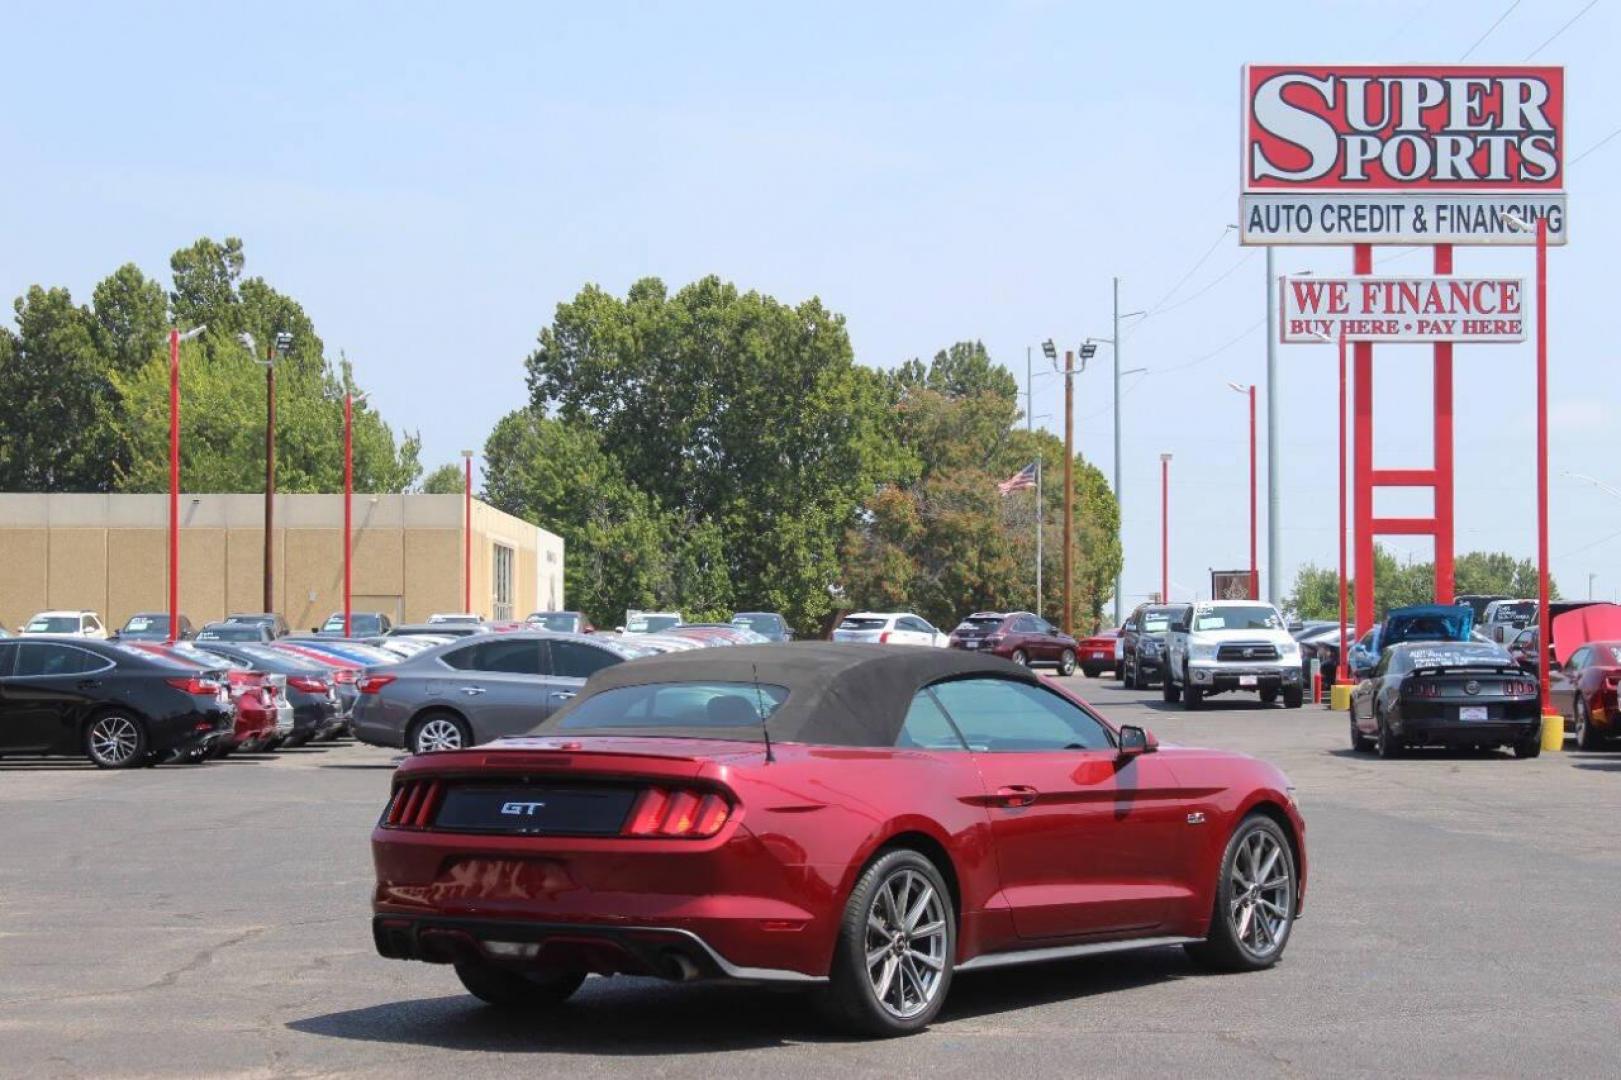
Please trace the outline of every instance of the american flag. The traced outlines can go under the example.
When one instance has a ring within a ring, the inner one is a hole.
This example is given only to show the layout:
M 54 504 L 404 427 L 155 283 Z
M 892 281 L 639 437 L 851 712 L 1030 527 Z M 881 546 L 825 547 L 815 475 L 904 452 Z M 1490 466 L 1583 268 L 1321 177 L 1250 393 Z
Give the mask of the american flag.
M 1033 462 L 1008 479 L 998 484 L 999 494 L 1005 495 L 1018 490 L 1033 489 L 1036 485 L 1037 463 Z

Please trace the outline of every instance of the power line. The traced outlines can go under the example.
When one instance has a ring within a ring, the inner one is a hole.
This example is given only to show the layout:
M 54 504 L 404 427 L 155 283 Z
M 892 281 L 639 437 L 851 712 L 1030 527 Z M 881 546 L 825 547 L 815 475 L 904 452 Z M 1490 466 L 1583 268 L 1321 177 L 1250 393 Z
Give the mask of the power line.
M 1621 127 L 1618 127 L 1572 160 L 1566 165 L 1567 169 L 1579 162 L 1621 134 Z
M 1201 297 L 1230 276 L 1262 250 L 1258 247 L 1252 247 L 1245 255 L 1225 271 L 1213 279 L 1202 288 L 1188 296 L 1162 309 L 1162 313 L 1167 313 L 1178 309 Z
M 1520 0 L 1512 0 L 1508 7 L 1466 51 L 1459 58 L 1460 62 L 1467 59 L 1504 21 L 1519 5 Z
M 1531 60 L 1539 53 L 1567 30 L 1597 4 L 1599 0 L 1591 0 L 1587 4 L 1526 57 L 1527 61 Z
M 1225 240 L 1228 232 L 1235 227 L 1231 225 L 1224 225 L 1221 232 L 1210 246 L 1178 280 L 1168 292 L 1156 303 L 1149 308 L 1145 319 L 1153 316 L 1209 258 Z
M 1236 336 L 1217 348 L 1190 361 L 1169 367 L 1151 369 L 1150 374 L 1161 375 L 1183 370 L 1205 362 L 1226 351 L 1248 337 L 1267 322 L 1266 315 L 1241 332 Z

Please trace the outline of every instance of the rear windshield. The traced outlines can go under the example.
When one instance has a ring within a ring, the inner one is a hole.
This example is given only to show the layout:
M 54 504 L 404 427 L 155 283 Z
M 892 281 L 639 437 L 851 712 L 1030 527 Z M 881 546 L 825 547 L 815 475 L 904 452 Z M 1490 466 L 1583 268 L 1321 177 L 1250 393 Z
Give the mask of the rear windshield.
M 1215 605 L 1194 610 L 1193 628 L 1195 632 L 1220 630 L 1274 630 L 1282 628 L 1282 623 L 1275 610 L 1270 607 L 1229 605 Z
M 1500 605 L 1492 611 L 1492 622 L 1508 622 L 1531 618 L 1536 611 L 1536 603 L 1529 601 Z
M 964 619 L 957 629 L 961 630 L 992 630 L 1000 626 L 1003 621 L 1003 617 L 999 615 L 989 615 L 985 616 L 970 616 Z
M 197 661 L 179 658 L 166 650 L 157 651 L 141 648 L 135 645 L 111 644 L 109 647 L 127 655 L 159 666 L 179 670 L 190 670 L 200 667 L 210 666 Z
M 25 627 L 26 632 L 33 633 L 78 633 L 81 627 L 81 622 L 79 616 L 51 616 L 33 618 Z
M 532 625 L 554 632 L 572 632 L 576 630 L 579 620 L 573 613 L 537 613 L 530 616 L 527 621 Z
M 780 632 L 782 625 L 782 620 L 774 614 L 744 614 L 740 613 L 733 616 L 731 621 L 733 625 L 743 627 L 765 635 Z
M 246 623 L 227 624 L 207 626 L 196 635 L 197 640 L 236 641 L 261 641 L 263 637 L 262 624 Z
M 679 616 L 664 616 L 636 616 L 630 619 L 625 626 L 628 633 L 657 633 L 680 624 Z
M 1433 645 L 1412 646 L 1407 649 L 1407 658 L 1412 669 L 1468 667 L 1489 667 L 1513 666 L 1514 662 L 1507 652 L 1495 644 L 1477 643 L 1449 643 Z
M 849 630 L 868 630 L 881 629 L 887 626 L 888 620 L 883 618 L 857 618 L 851 617 L 843 620 L 838 629 Z
M 673 729 L 708 731 L 721 738 L 738 730 L 754 731 L 789 697 L 787 688 L 768 684 L 695 682 L 691 683 L 659 683 L 611 689 L 592 696 L 562 716 L 555 725 L 543 725 L 543 730 Z

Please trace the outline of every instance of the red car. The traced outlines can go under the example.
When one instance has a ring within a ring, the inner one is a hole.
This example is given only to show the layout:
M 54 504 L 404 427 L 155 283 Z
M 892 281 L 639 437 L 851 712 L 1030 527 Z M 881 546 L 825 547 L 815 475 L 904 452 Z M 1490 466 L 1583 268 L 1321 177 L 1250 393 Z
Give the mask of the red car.
M 216 670 L 224 666 L 234 713 L 232 738 L 215 743 L 214 756 L 223 757 L 236 750 L 247 752 L 274 749 L 292 729 L 291 708 L 285 700 L 284 680 L 251 670 L 227 665 L 227 661 L 215 656 L 200 657 L 182 642 L 179 646 L 156 642 L 127 641 L 128 647 L 164 657 L 174 662 L 202 669 Z
M 1578 747 L 1588 751 L 1603 749 L 1606 743 L 1621 734 L 1621 717 L 1618 713 L 1617 689 L 1621 682 L 1621 641 L 1600 641 L 1583 644 L 1572 653 L 1567 664 L 1550 674 L 1549 696 L 1552 705 L 1573 729 Z
M 1077 641 L 1030 612 L 979 612 L 969 616 L 952 631 L 948 639 L 948 648 L 976 651 L 1001 657 L 1025 666 L 1044 665 L 1056 666 L 1061 675 L 1073 675 L 1077 662 Z
M 452 964 L 467 990 L 493 1005 L 541 1007 L 567 999 L 590 973 L 726 979 L 819 989 L 836 1017 L 863 1033 L 892 1036 L 922 1029 L 939 1011 L 955 972 L 1145 947 L 1184 945 L 1198 961 L 1226 971 L 1268 968 L 1282 955 L 1306 887 L 1305 829 L 1288 782 L 1276 767 L 1239 754 L 1161 746 L 1141 728 L 1108 724 L 1082 701 L 1026 668 L 964 650 L 908 649 L 818 642 L 684 651 L 604 668 L 530 736 L 407 759 L 374 834 L 374 943 L 383 957 Z
M 1078 647 L 1081 669 L 1086 676 L 1095 678 L 1105 670 L 1117 670 L 1117 657 L 1116 650 L 1121 631 L 1117 628 L 1099 630 L 1092 635 L 1081 640 Z

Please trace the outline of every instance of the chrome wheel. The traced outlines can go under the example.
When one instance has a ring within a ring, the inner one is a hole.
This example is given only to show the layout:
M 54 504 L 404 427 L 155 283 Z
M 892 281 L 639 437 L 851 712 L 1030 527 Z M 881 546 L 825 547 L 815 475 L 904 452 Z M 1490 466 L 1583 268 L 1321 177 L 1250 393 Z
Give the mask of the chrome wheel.
M 423 723 L 419 729 L 415 741 L 415 752 L 421 754 L 463 749 L 465 743 L 461 727 L 453 720 L 442 717 L 434 717 Z
M 1076 667 L 1076 658 L 1073 650 L 1065 650 L 1062 655 L 1060 663 L 1060 671 L 1062 675 L 1067 677 L 1073 675 Z
M 1267 832 L 1257 829 L 1243 839 L 1232 863 L 1228 909 L 1228 917 L 1235 940 L 1256 959 L 1265 959 L 1282 947 L 1293 908 L 1293 886 L 1290 862 L 1278 840 Z
M 141 741 L 140 731 L 132 720 L 124 716 L 115 714 L 101 718 L 93 724 L 88 734 L 88 746 L 95 763 L 110 767 L 121 767 L 131 762 L 139 749 Z
M 1014 650 L 1010 658 L 1012 662 L 1021 666 L 1028 666 L 1028 658 L 1026 654 L 1023 650 Z
M 939 990 L 947 958 L 948 929 L 945 904 L 934 886 L 922 875 L 910 869 L 901 869 L 883 881 L 874 893 L 866 916 L 865 969 L 874 997 L 887 1013 L 902 1020 L 915 1017 L 927 1009 Z

